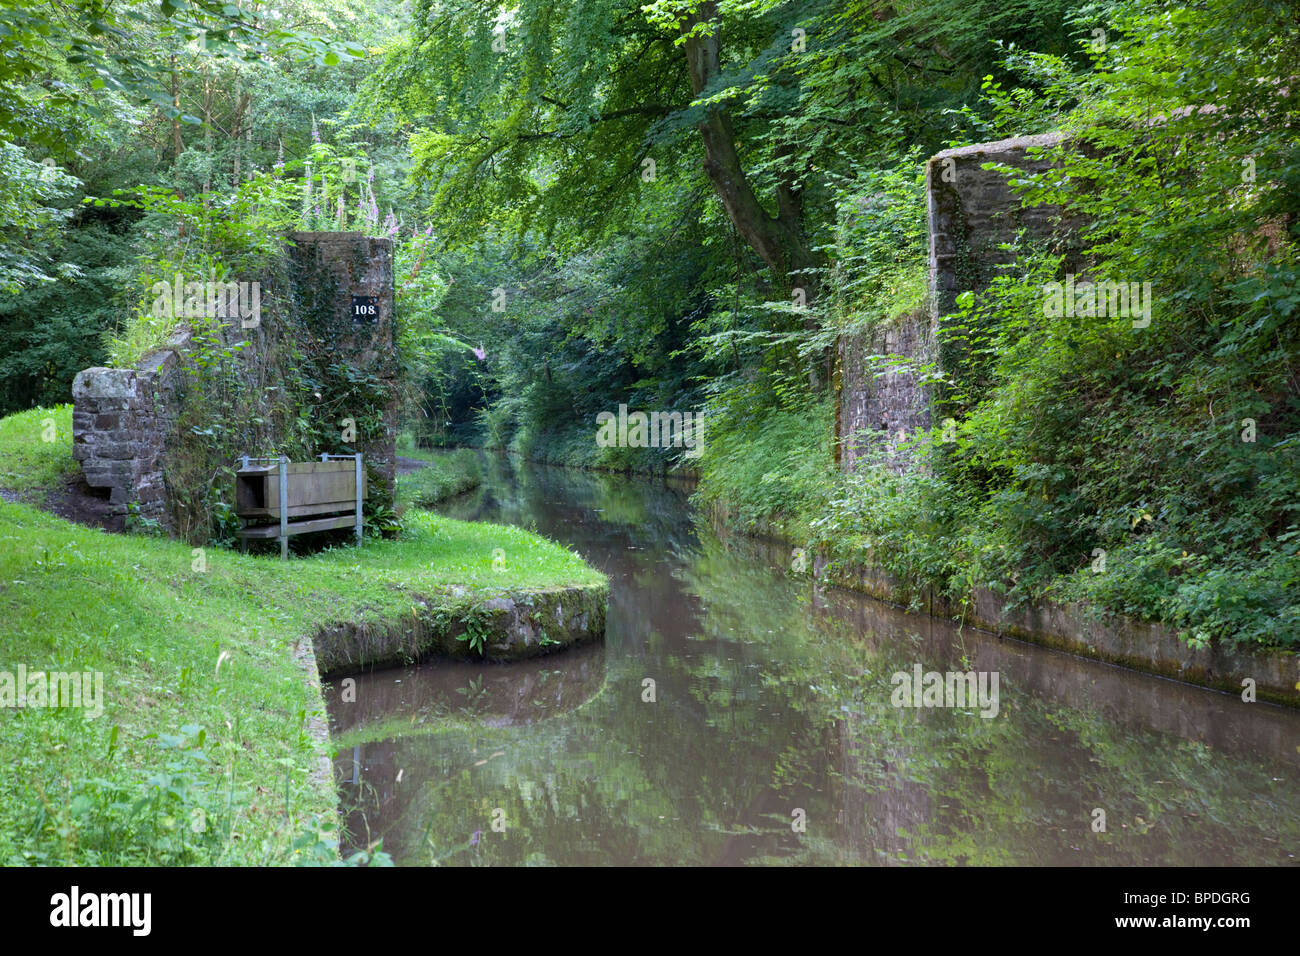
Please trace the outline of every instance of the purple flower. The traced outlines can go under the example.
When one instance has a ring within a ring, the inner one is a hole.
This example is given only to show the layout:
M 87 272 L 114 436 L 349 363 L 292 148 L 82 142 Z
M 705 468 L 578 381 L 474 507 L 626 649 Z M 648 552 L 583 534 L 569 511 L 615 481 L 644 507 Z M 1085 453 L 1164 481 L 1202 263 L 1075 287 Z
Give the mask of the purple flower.
M 479 843 L 482 830 L 475 830 L 470 839 L 470 846 L 477 846 Z
M 480 347 L 478 347 L 471 350 L 476 357 L 481 361 L 485 359 L 486 353 L 484 349 Z

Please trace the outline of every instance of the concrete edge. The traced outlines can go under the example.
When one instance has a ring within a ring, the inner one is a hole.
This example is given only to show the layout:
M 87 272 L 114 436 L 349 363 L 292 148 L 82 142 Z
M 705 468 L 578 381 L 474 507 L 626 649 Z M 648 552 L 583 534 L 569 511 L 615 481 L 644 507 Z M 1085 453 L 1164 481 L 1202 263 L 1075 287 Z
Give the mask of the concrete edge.
M 326 811 L 317 815 L 318 822 L 338 825 L 340 811 L 339 794 L 335 783 L 332 757 L 332 743 L 328 725 L 326 704 L 322 690 L 322 684 L 313 647 L 310 641 L 301 638 L 291 647 L 295 662 L 302 670 L 306 685 L 314 695 L 319 704 L 319 710 L 308 716 L 308 732 L 316 745 L 317 753 L 313 768 L 308 770 L 310 784 L 322 797 L 329 807 Z

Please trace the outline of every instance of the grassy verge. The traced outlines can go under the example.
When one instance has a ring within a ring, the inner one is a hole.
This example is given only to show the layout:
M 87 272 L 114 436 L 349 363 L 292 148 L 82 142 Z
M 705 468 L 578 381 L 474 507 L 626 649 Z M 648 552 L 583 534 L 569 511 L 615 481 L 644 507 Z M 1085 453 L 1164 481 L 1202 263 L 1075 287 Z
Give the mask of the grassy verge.
M 1219 641 L 1232 645 L 1296 648 L 1300 610 L 1295 583 L 1300 579 L 1296 524 L 1259 547 L 1235 551 L 1228 537 L 1217 552 L 1197 548 L 1188 531 L 1174 522 L 1172 494 L 1166 487 L 1117 524 L 1114 541 L 1079 535 L 1078 501 L 1060 493 L 1028 495 L 1014 483 L 981 493 L 921 437 L 916 450 L 929 456 L 930 467 L 898 473 L 879 461 L 860 462 L 853 474 L 837 473 L 831 463 L 823 408 L 795 411 L 756 407 L 730 418 L 716 414 L 696 501 L 705 508 L 717 507 L 735 530 L 777 534 L 838 564 L 882 568 L 919 600 L 929 588 L 958 603 L 982 586 L 1003 594 L 1014 604 L 1038 602 L 1074 603 L 1172 627 L 1189 646 L 1200 647 Z M 1283 477 L 1283 465 L 1252 460 L 1252 480 L 1266 490 L 1295 485 L 1294 469 Z M 1059 542 L 1072 535 L 1085 541 L 1071 549 L 1045 546 L 1043 528 L 1059 528 Z M 1111 546 L 1088 551 L 1094 539 Z M 1126 421 L 1137 421 L 1137 414 L 1129 409 Z M 1270 485 L 1266 468 L 1277 474 Z
M 0 757 L 11 770 L 0 778 L 0 863 L 106 865 L 157 864 L 270 864 L 336 861 L 336 797 L 330 775 L 320 769 L 327 745 L 312 729 L 324 713 L 316 673 L 302 669 L 314 630 L 338 620 L 391 619 L 411 612 L 415 596 L 453 592 L 466 603 L 512 588 L 601 583 L 604 579 L 573 553 L 519 529 L 458 522 L 415 511 L 402 538 L 344 547 L 289 562 L 185 545 L 168 539 L 108 534 L 66 522 L 22 504 L 0 504 L 0 617 L 4 618 L 0 675 L 26 670 L 102 674 L 102 710 L 29 706 L 0 708 Z M 47 450 L 38 426 L 51 411 L 39 409 L 0 422 L 0 470 L 6 487 L 36 488 L 28 468 L 48 479 L 74 467 L 67 431 Z M 496 547 L 510 555 L 504 571 L 492 567 Z
M 399 475 L 397 481 L 397 500 L 402 506 L 427 507 L 440 501 L 472 490 L 482 484 L 482 474 L 477 452 L 470 449 L 458 449 L 447 452 L 432 452 L 422 449 L 401 449 L 398 454 L 428 462 L 425 466 L 413 472 Z
M 25 496 L 53 485 L 64 475 L 77 467 L 71 456 L 72 405 L 67 404 L 46 408 L 35 408 L 0 419 L 0 488 Z

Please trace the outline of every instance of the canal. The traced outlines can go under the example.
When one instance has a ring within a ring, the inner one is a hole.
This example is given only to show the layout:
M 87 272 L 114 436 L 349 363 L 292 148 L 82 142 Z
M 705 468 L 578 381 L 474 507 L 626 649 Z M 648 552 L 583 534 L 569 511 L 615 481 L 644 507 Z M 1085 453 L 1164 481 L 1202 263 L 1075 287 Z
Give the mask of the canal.
M 704 864 L 1296 864 L 1300 849 L 1300 714 L 953 626 L 788 573 L 788 549 L 716 534 L 695 517 L 687 490 L 656 482 L 531 465 L 486 457 L 484 487 L 440 509 L 454 517 L 525 526 L 574 548 L 612 580 L 606 642 L 522 663 L 477 665 L 439 661 L 356 676 L 356 702 L 340 703 L 339 680 L 327 688 L 348 852 L 379 842 L 399 865 Z M 920 672 L 997 674 L 997 715 L 969 700 L 965 706 L 896 707 L 897 674 L 912 674 Z

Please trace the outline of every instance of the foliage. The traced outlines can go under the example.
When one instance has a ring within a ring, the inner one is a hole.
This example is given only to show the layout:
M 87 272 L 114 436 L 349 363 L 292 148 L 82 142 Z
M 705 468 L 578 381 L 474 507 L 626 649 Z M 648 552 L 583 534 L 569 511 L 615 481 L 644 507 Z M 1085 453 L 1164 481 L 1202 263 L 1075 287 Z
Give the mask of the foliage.
M 485 655 L 487 642 L 491 635 L 490 625 L 493 612 L 482 606 L 473 606 L 466 610 L 459 618 L 460 623 L 464 626 L 464 632 L 457 637 L 458 641 L 467 643 L 471 651 L 480 655 Z
M 1041 294 L 1054 262 L 1030 257 L 978 299 L 986 330 L 971 340 L 985 355 L 986 387 L 967 393 L 958 448 L 947 468 L 982 505 L 969 550 L 983 577 L 1013 581 L 1019 593 L 1042 593 L 1060 576 L 1070 577 L 1064 593 L 1092 596 L 1111 607 L 1167 621 L 1199 644 L 1215 638 L 1267 643 L 1292 641 L 1300 608 L 1288 590 L 1298 578 L 1295 502 L 1300 494 L 1300 397 L 1294 371 L 1300 343 L 1295 316 L 1294 198 L 1300 167 L 1287 127 L 1299 100 L 1276 79 L 1294 74 L 1295 57 L 1280 10 L 1243 5 L 1215 11 L 1181 8 L 1158 13 L 1136 4 L 1120 4 L 1111 13 L 1118 38 L 1097 54 L 1096 72 L 1077 74 L 1052 63 L 1050 95 L 1080 103 L 1063 122 L 1072 139 L 1055 153 L 1056 170 L 1020 182 L 1026 201 L 1058 203 L 1080 218 L 1093 275 L 1151 284 L 1156 302 L 1147 328 L 1125 315 L 1044 319 Z M 1169 69 L 1190 55 L 1203 65 L 1194 81 Z M 1106 552 L 1105 571 L 1090 566 L 1097 548 Z M 1214 109 L 1185 109 L 1187 103 L 1214 103 Z
M 923 470 L 901 477 L 877 462 L 806 497 L 792 512 L 836 558 L 876 563 L 918 588 L 930 585 L 962 601 L 973 586 L 991 587 L 1018 599 L 1083 599 L 1109 609 L 1170 624 L 1194 644 L 1217 640 L 1272 644 L 1295 642 L 1300 538 L 1295 511 L 1300 495 L 1300 430 L 1294 200 L 1300 175 L 1290 123 L 1296 114 L 1294 50 L 1280 9 L 1241 4 L 1222 10 L 1120 3 L 1107 7 L 1109 40 L 1089 71 L 1060 56 L 1009 52 L 1007 61 L 1037 84 L 1008 91 L 994 82 L 984 85 L 1002 122 L 1013 116 L 1009 104 L 1040 109 L 1068 132 L 1045 173 L 1012 176 L 1026 203 L 1055 203 L 1080 222 L 1079 248 L 1015 245 L 1015 262 L 958 298 L 958 310 L 942 322 L 942 372 L 934 420 L 956 422 L 952 443 L 935 432 L 913 439 Z M 1045 284 L 1085 268 L 1094 277 L 1151 284 L 1155 298 L 1150 318 L 1111 314 L 1048 316 L 1044 307 Z M 790 501 L 753 496 L 768 480 L 734 454 L 705 464 L 705 495 L 747 503 L 741 515 L 790 518 Z M 895 267 L 887 255 L 852 254 L 852 239 L 831 251 L 846 266 L 845 286 L 873 289 L 869 301 L 848 308 L 864 327 L 897 309 L 881 291 Z M 1190 55 L 1209 67 L 1193 81 L 1176 67 Z
M 43 251 L 70 212 L 58 202 L 69 196 L 79 181 L 54 165 L 47 165 L 29 159 L 21 147 L 0 138 L 0 292 L 15 292 L 28 283 L 56 281 L 46 270 L 55 271 L 63 279 L 77 276 L 76 268 L 66 265 L 54 270 Z
M 760 522 L 782 522 L 791 533 L 798 533 L 800 521 L 822 510 L 831 473 L 829 448 L 833 415 L 830 403 L 811 403 L 789 407 L 763 405 L 759 388 L 736 389 L 715 399 L 709 404 L 708 431 L 701 471 L 701 502 L 725 504 L 737 526 L 762 530 Z

